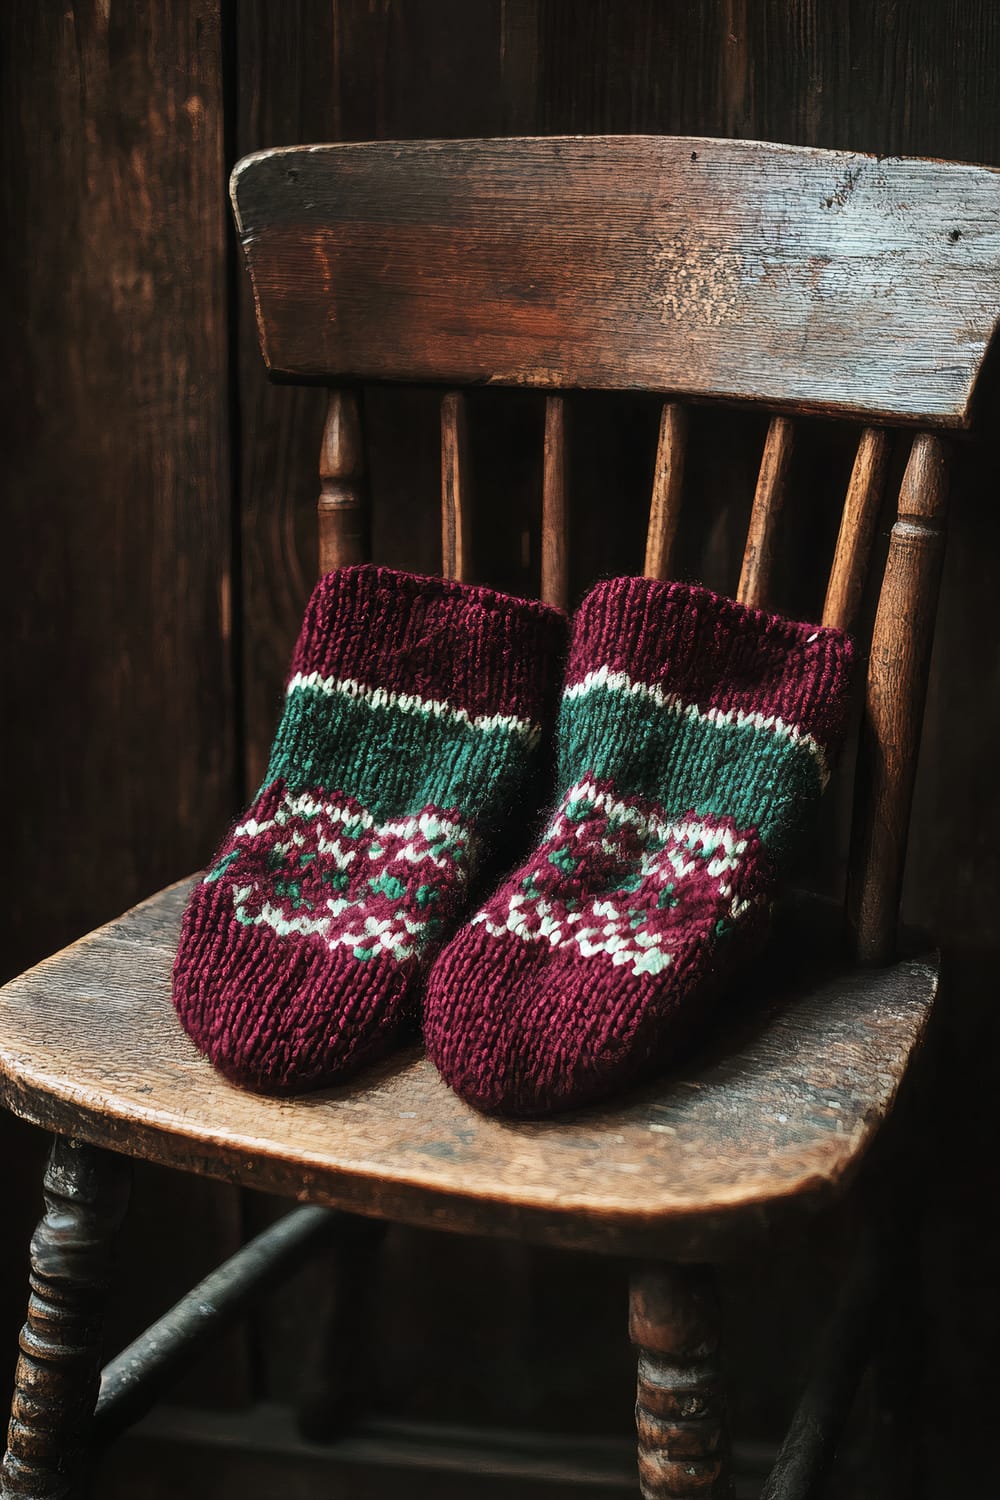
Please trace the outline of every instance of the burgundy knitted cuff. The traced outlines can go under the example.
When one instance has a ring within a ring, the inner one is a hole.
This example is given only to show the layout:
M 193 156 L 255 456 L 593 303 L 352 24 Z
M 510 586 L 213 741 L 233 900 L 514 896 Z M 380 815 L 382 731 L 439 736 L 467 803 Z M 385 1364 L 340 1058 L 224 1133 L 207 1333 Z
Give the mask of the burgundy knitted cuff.
M 854 654 L 850 639 L 839 630 L 793 622 L 720 596 L 702 587 L 637 578 L 618 578 L 598 584 L 584 600 L 575 617 L 566 682 L 571 688 L 599 669 L 653 686 L 701 709 L 778 717 L 805 730 L 825 745 L 841 738 L 846 708 L 846 692 Z
M 330 572 L 318 582 L 311 596 L 292 662 L 291 677 L 316 673 L 323 677 L 354 680 L 372 688 L 439 698 L 444 688 L 449 703 L 474 715 L 496 713 L 540 720 L 556 692 L 565 653 L 567 625 L 563 612 L 536 601 L 524 600 L 483 587 L 366 564 Z

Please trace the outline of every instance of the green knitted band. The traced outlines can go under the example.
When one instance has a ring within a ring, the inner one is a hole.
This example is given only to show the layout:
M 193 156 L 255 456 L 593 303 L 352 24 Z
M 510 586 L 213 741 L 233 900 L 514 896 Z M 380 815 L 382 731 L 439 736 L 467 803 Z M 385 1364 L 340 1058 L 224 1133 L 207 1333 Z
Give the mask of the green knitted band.
M 474 717 L 441 702 L 361 688 L 357 683 L 293 678 L 271 754 L 264 787 L 283 777 L 290 791 L 341 786 L 349 762 L 351 794 L 378 819 L 412 815 L 431 805 L 445 809 L 458 809 L 469 818 L 488 817 L 494 807 L 502 807 L 512 785 L 522 776 L 537 733 L 529 723 L 508 716 Z
M 621 795 L 654 799 L 663 818 L 679 818 L 692 811 L 701 817 L 728 816 L 740 827 L 756 827 L 765 846 L 778 846 L 789 805 L 815 802 L 825 785 L 826 763 L 816 742 L 775 721 L 762 720 L 757 716 L 704 713 L 688 705 L 672 701 L 638 683 L 599 681 L 566 690 L 560 711 L 559 754 L 561 784 L 570 785 L 586 776 L 612 779 Z

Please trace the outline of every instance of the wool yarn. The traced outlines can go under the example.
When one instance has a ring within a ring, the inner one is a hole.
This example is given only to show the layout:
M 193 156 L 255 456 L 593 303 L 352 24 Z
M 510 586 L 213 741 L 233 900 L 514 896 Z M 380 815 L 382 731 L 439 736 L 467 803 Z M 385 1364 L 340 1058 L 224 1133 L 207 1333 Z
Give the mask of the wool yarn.
M 386 1051 L 414 1006 L 420 977 L 466 903 L 472 869 L 522 789 L 543 727 L 551 720 L 566 636 L 566 619 L 555 609 L 483 588 L 366 565 L 333 571 L 317 584 L 307 608 L 263 785 L 248 811 L 230 831 L 187 906 L 173 977 L 174 1006 L 187 1033 L 218 1068 L 235 1080 L 265 1090 L 305 1089 L 338 1080 Z
M 775 886 L 788 849 L 825 785 L 846 714 L 853 648 L 844 633 L 788 621 L 691 586 L 640 579 L 618 579 L 598 584 L 577 611 L 558 725 L 559 802 L 539 846 L 438 956 L 430 976 L 423 1023 L 429 1053 L 451 1087 L 481 1110 L 511 1115 L 546 1115 L 599 1097 L 667 1062 L 766 927 Z

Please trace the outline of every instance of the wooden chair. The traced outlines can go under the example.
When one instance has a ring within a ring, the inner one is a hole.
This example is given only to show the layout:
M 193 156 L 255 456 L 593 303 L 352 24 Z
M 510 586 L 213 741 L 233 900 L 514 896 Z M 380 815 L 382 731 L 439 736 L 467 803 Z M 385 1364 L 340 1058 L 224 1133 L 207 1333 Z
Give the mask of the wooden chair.
M 1000 310 L 1000 175 L 974 166 L 862 156 L 741 141 L 637 137 L 357 144 L 265 151 L 238 164 L 231 186 L 268 368 L 275 378 L 332 385 L 322 446 L 319 521 L 322 570 L 368 557 L 363 445 L 355 388 L 361 381 L 441 384 L 443 571 L 466 577 L 470 520 L 463 385 L 533 386 L 545 396 L 542 595 L 568 603 L 565 391 L 592 389 L 664 393 L 644 571 L 667 577 L 681 502 L 688 402 L 755 402 L 771 413 L 737 594 L 751 605 L 767 602 L 797 412 L 858 422 L 862 427 L 821 613 L 825 622 L 856 628 L 894 427 L 914 431 L 874 621 L 860 749 L 845 944 L 774 940 L 768 1006 L 657 1083 L 565 1120 L 516 1125 L 479 1117 L 449 1093 L 423 1056 L 406 1051 L 351 1084 L 302 1101 L 274 1101 L 232 1088 L 192 1049 L 170 1009 L 170 969 L 190 880 L 171 887 L 23 975 L 0 992 L 0 1096 L 10 1111 L 55 1133 L 31 1255 L 31 1287 L 0 1494 L 41 1500 L 81 1493 L 88 1454 L 148 1406 L 167 1375 L 259 1287 L 339 1232 L 336 1211 L 636 1257 L 629 1328 L 638 1352 L 638 1446 L 644 1497 L 729 1495 L 730 1473 L 712 1270 L 796 1214 L 834 1203 L 846 1193 L 889 1113 L 921 1041 L 938 986 L 935 953 L 896 957 L 897 913 L 944 534 L 948 429 L 963 429 Z M 113 1237 L 125 1209 L 130 1156 L 276 1193 L 306 1204 L 249 1247 L 99 1375 L 101 1325 Z M 766 1492 L 770 1497 L 812 1494 L 862 1362 L 857 1339 L 834 1331 L 826 1365 L 806 1394 Z

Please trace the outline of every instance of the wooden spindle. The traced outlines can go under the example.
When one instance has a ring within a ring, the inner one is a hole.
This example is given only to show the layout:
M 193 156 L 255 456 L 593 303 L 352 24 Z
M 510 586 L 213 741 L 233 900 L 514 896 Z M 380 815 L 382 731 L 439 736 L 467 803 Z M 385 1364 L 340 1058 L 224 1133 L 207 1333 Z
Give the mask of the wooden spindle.
M 565 397 L 549 395 L 546 399 L 544 443 L 541 551 L 541 599 L 563 610 L 569 607 L 567 482 L 566 461 L 566 420 Z
M 369 555 L 369 523 L 360 418 L 356 398 L 350 391 L 338 389 L 330 391 L 320 450 L 320 493 L 317 507 L 319 535 L 319 562 L 321 575 L 339 567 L 368 561 Z
M 894 952 L 908 829 L 945 538 L 947 495 L 946 449 L 940 437 L 922 433 L 915 437 L 900 491 L 897 520 L 893 528 L 872 638 L 858 767 L 858 779 L 847 908 L 858 958 L 871 963 L 889 962 Z
M 866 428 L 861 435 L 845 501 L 822 617 L 822 624 L 850 631 L 855 626 L 863 594 L 892 445 L 892 434 L 886 429 Z
M 675 402 L 666 402 L 662 407 L 644 564 L 644 576 L 663 580 L 670 576 L 673 546 L 679 521 L 688 426 L 687 408 Z
M 636 1272 L 631 1282 L 629 1326 L 631 1340 L 638 1353 L 637 1424 L 640 1489 L 643 1500 L 719 1500 L 732 1494 L 725 1392 L 719 1361 L 719 1316 L 712 1272 L 706 1267 L 653 1265 Z
M 30 1242 L 30 1302 L 21 1335 L 6 1453 L 0 1462 L 0 1494 L 7 1500 L 70 1500 L 91 1492 L 89 1477 L 91 1439 L 100 1380 L 100 1361 L 105 1306 L 111 1280 L 113 1243 L 125 1213 L 131 1176 L 130 1160 L 63 1137 L 54 1138 L 44 1179 L 45 1212 Z
M 737 595 L 740 602 L 753 607 L 763 607 L 767 605 L 774 564 L 777 525 L 784 502 L 787 474 L 793 447 L 794 427 L 790 418 L 775 415 L 770 422 L 756 488 Z
M 467 450 L 467 430 L 465 397 L 461 391 L 453 391 L 443 397 L 441 407 L 442 556 L 442 576 L 460 581 L 468 581 L 470 576 L 468 512 L 469 508 L 469 476 Z

